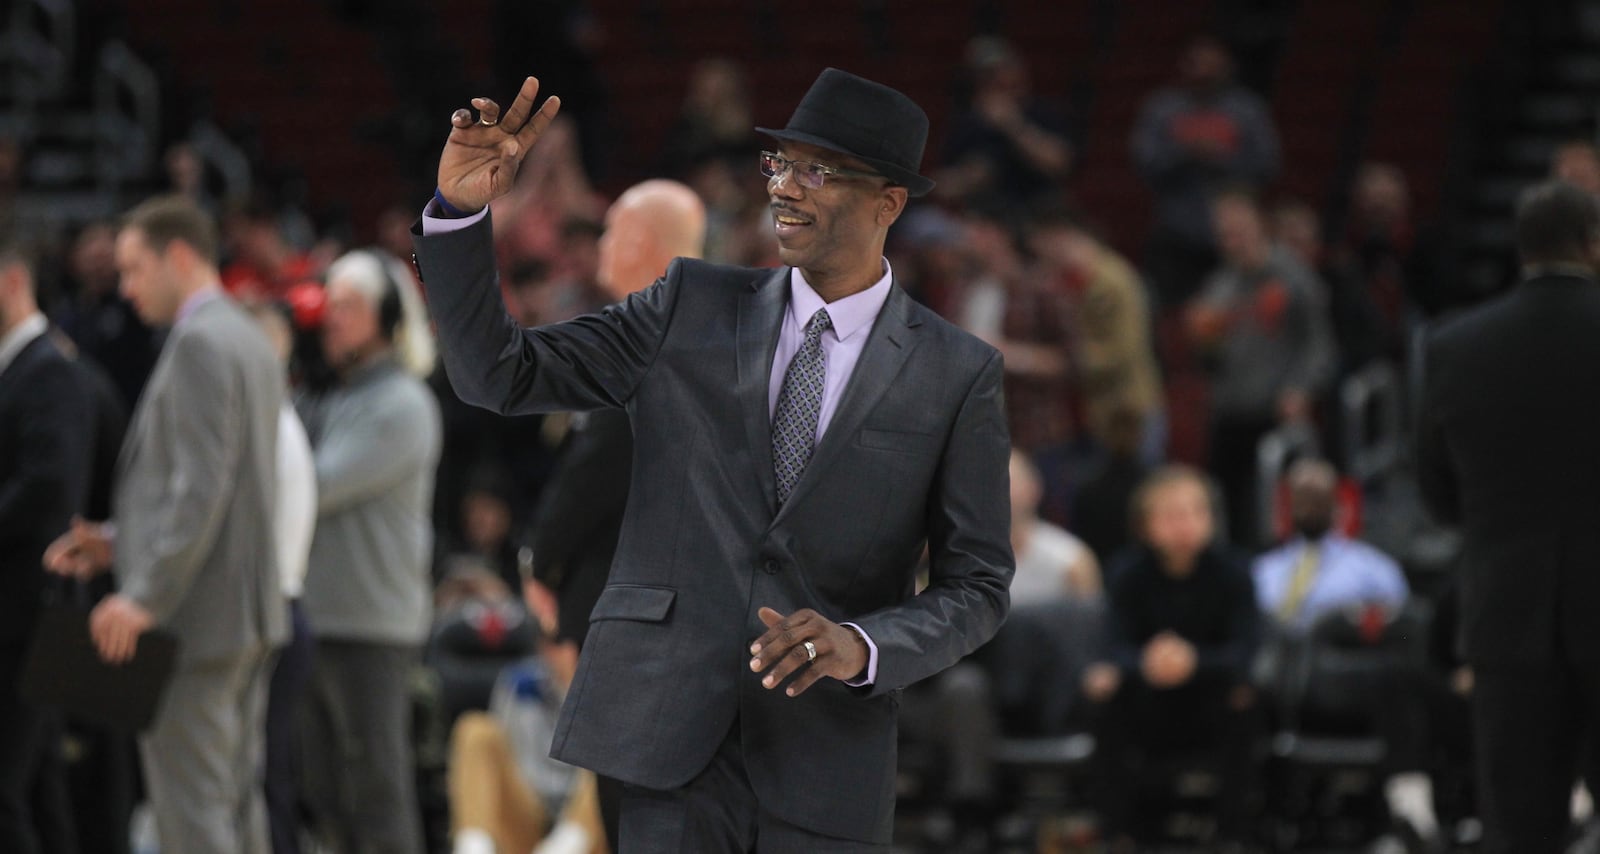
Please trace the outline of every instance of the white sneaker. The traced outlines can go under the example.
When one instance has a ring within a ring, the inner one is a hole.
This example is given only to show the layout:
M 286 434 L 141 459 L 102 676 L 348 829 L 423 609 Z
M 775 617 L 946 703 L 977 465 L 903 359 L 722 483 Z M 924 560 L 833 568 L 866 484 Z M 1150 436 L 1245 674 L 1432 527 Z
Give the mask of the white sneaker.
M 467 828 L 456 831 L 452 854 L 496 854 L 495 846 L 492 838 L 484 830 L 473 828 Z

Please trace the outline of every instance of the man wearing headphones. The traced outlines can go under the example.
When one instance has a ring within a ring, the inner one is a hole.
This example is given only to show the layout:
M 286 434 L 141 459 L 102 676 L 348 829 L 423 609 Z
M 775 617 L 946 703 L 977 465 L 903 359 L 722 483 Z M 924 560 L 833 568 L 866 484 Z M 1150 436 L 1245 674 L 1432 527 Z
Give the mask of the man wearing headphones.
M 414 788 L 408 686 L 430 623 L 431 497 L 442 436 L 437 403 L 422 379 L 431 370 L 434 355 L 425 312 L 407 268 L 387 253 L 362 250 L 343 255 L 328 269 L 327 306 L 321 333 L 322 352 L 334 378 L 330 386 L 308 392 L 296 403 L 313 445 L 319 509 L 302 600 L 316 643 L 305 732 L 306 798 L 315 810 L 318 835 L 339 852 L 380 851 L 389 854 L 421 854 L 422 831 Z

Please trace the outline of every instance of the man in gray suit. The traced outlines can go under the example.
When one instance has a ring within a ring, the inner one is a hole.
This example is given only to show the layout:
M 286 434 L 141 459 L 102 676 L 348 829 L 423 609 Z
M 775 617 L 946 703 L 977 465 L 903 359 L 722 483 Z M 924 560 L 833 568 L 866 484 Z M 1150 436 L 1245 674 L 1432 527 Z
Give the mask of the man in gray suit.
M 158 626 L 179 638 L 179 663 L 152 728 L 139 739 L 145 776 L 163 853 L 266 852 L 267 837 L 260 779 L 267 673 L 273 651 L 287 636 L 287 613 L 279 582 L 273 526 L 278 413 L 284 397 L 282 373 L 268 342 L 253 319 L 223 294 L 218 283 L 216 227 L 190 202 L 171 197 L 152 200 L 128 213 L 115 248 L 124 293 L 147 323 L 172 327 L 156 367 L 140 399 L 119 460 L 111 525 L 77 521 L 45 554 L 48 569 L 84 577 L 112 567 L 120 590 L 100 602 L 90 616 L 90 632 L 103 659 L 122 663 L 134 655 L 141 633 Z
M 626 408 L 635 433 L 632 481 L 620 540 L 555 737 L 553 756 L 623 781 L 620 852 L 843 852 L 888 850 L 894 809 L 896 718 L 899 690 L 952 664 L 991 637 L 1007 611 L 1013 559 L 1009 544 L 1008 435 L 1002 408 L 1000 354 L 919 306 L 897 285 L 881 253 L 888 227 L 932 182 L 917 174 L 927 134 L 926 114 L 901 92 L 831 68 L 820 76 L 783 130 L 762 130 L 777 142 L 762 158 L 784 268 L 745 270 L 679 258 L 659 282 L 598 314 L 532 330 L 517 327 L 500 304 L 487 204 L 511 188 L 521 159 L 560 108 L 554 97 L 535 110 L 538 83 L 530 78 L 506 113 L 486 98 L 457 113 L 415 247 L 451 381 L 463 400 L 504 413 Z M 928 586 L 916 593 L 916 569 L 927 546 Z

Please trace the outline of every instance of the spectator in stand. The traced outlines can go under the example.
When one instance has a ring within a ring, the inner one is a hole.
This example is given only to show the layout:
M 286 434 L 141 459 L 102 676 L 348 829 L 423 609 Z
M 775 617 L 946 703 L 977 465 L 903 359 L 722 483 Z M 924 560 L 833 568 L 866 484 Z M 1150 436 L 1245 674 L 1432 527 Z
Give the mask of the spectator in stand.
M 69 352 L 62 349 L 38 307 L 32 262 L 19 246 L 0 246 L 0 849 L 17 854 L 77 851 L 60 756 L 60 713 L 23 699 L 20 688 L 24 657 L 44 600 L 47 576 L 41 563 L 46 549 L 84 509 L 93 452 L 94 404 Z
M 1037 467 L 1021 452 L 1013 451 L 1010 462 L 1010 487 L 1012 520 L 1011 539 L 1017 565 L 1011 588 L 1012 607 L 1055 602 L 1065 599 L 1095 599 L 1102 590 L 1100 567 L 1093 552 L 1080 540 L 1064 529 L 1039 518 L 1037 509 L 1043 494 L 1043 486 Z
M 1212 205 L 1224 265 L 1210 277 L 1203 292 L 1187 308 L 1185 321 L 1191 339 L 1212 364 L 1210 469 L 1222 481 L 1233 542 L 1243 547 L 1255 547 L 1259 538 L 1256 504 L 1256 462 L 1259 440 L 1283 423 L 1311 423 L 1316 401 L 1331 377 L 1334 355 L 1323 283 L 1287 250 L 1272 243 L 1256 200 L 1246 192 L 1229 192 L 1218 196 Z
M 511 485 L 501 469 L 485 465 L 481 467 L 469 478 L 460 502 L 460 523 L 462 534 L 459 539 L 443 534 L 439 536 L 441 558 L 435 562 L 434 580 L 442 581 L 448 573 L 449 568 L 463 563 L 482 568 L 503 581 L 509 590 L 517 589 L 521 582 L 518 567 L 518 544 L 513 538 L 513 518 L 510 499 Z
M 1285 199 L 1274 205 L 1271 215 L 1271 230 L 1274 241 L 1289 252 L 1306 268 L 1314 271 L 1326 286 L 1329 300 L 1329 316 L 1339 358 L 1335 376 L 1343 378 L 1389 352 L 1385 342 L 1386 333 L 1381 311 L 1347 257 L 1326 251 L 1320 217 L 1310 205 L 1298 199 Z
M 727 58 L 716 57 L 698 61 L 691 70 L 686 94 L 678 115 L 668 132 L 658 168 L 661 172 L 686 178 L 694 165 L 709 159 L 740 165 L 746 164 L 751 151 L 759 149 L 759 141 L 752 129 L 756 124 L 751 107 L 747 75 L 742 65 Z
M 1405 606 L 1410 591 L 1400 567 L 1389 555 L 1336 531 L 1339 473 L 1326 461 L 1303 457 L 1290 467 L 1287 477 L 1295 536 L 1281 546 L 1256 558 L 1253 568 L 1256 593 L 1262 611 L 1284 637 L 1304 637 L 1329 614 L 1352 614 L 1375 607 L 1392 616 Z M 1384 699 L 1370 710 L 1376 729 L 1387 745 L 1385 795 L 1392 815 L 1404 822 L 1417 837 L 1431 841 L 1439 831 L 1433 807 L 1432 780 L 1424 770 L 1428 734 L 1422 680 L 1426 678 L 1414 662 L 1395 659 L 1373 687 L 1373 695 Z
M 1180 59 L 1178 85 L 1154 93 L 1143 105 L 1133 133 L 1132 146 L 1135 163 L 1156 196 L 1156 222 L 1149 242 L 1145 267 L 1161 308 L 1175 308 L 1189 299 L 1219 258 L 1210 209 L 1211 199 L 1222 189 L 1241 186 L 1259 189 L 1275 178 L 1279 168 L 1279 143 L 1267 107 L 1258 95 L 1232 83 L 1232 60 L 1226 47 L 1214 37 L 1202 36 L 1191 41 Z
M 1419 249 L 1419 238 L 1411 216 L 1410 193 L 1403 173 L 1392 164 L 1373 162 L 1363 164 L 1356 177 L 1349 219 L 1333 262 L 1350 272 L 1355 278 L 1359 298 L 1376 323 L 1378 355 L 1398 363 L 1404 361 L 1410 329 L 1417 322 L 1419 309 L 1437 313 L 1444 301 L 1443 284 L 1426 274 L 1421 265 L 1427 254 Z
M 1600 721 L 1600 627 L 1593 606 L 1599 599 L 1600 503 L 1588 482 L 1600 468 L 1600 401 L 1589 391 L 1600 386 L 1600 209 L 1593 195 L 1562 181 L 1550 181 L 1527 190 L 1517 204 L 1515 232 L 1526 280 L 1508 294 L 1442 326 L 1427 339 L 1417 431 L 1418 478 L 1423 496 L 1436 518 L 1462 528 L 1460 641 L 1474 680 L 1474 711 L 1487 853 L 1563 851 L 1571 785 L 1585 754 L 1579 747 Z
M 297 250 L 283 234 L 281 212 L 263 196 L 257 196 L 231 212 L 224 218 L 224 231 L 232 261 L 222 271 L 223 288 L 231 295 L 245 301 L 281 299 L 292 286 L 315 279 L 322 272 L 312 256 Z
M 169 192 L 188 198 L 213 218 L 218 217 L 222 212 L 219 202 L 206 186 L 205 165 L 195 148 L 187 142 L 179 142 L 169 147 L 163 157 L 163 165 Z
M 1004 358 L 1005 377 L 1004 396 L 1013 445 L 1032 457 L 1042 470 L 1046 489 L 1041 514 L 1057 524 L 1065 524 L 1070 468 L 1075 454 L 1072 403 L 1076 391 L 1072 357 L 1075 326 L 1071 296 L 1054 282 L 1032 272 L 1019 244 L 1018 221 L 1005 199 L 976 200 L 967 211 L 964 228 L 969 267 L 956 304 L 958 325 L 1000 350 Z
M 1047 205 L 1035 211 L 1028 224 L 1028 246 L 1041 263 L 1039 274 L 1051 280 L 1054 288 L 1072 295 L 1076 367 L 1087 435 L 1102 449 L 1109 446 L 1112 416 L 1119 411 L 1135 414 L 1146 426 L 1139 456 L 1149 465 L 1164 459 L 1166 435 L 1162 385 L 1150 337 L 1151 321 L 1145 289 L 1135 268 L 1097 237 L 1080 216 L 1058 205 Z
M 1031 95 L 1027 67 L 1010 44 L 997 36 L 981 36 L 968 43 L 966 71 L 971 86 L 970 101 L 957 116 L 949 130 L 937 186 L 940 196 L 959 202 L 976 197 L 999 196 L 1019 205 L 1058 194 L 1074 159 L 1075 149 L 1061 112 Z
M 341 851 L 422 852 L 422 831 L 415 788 L 408 686 L 430 624 L 431 502 L 440 445 L 440 417 L 437 402 L 421 380 L 433 366 L 432 338 L 420 295 L 401 261 L 378 251 L 358 250 L 341 257 L 329 269 L 328 302 L 321 333 L 324 357 L 337 376 L 333 386 L 305 395 L 297 402 L 314 450 L 319 509 L 302 600 L 316 639 L 309 705 L 304 723 L 307 801 L 314 809 L 318 831 Z
M 1281 546 L 1256 558 L 1253 568 L 1255 588 L 1262 611 L 1274 617 L 1277 624 L 1289 632 L 1304 633 L 1326 614 L 1376 604 L 1395 612 L 1404 605 L 1410 592 L 1400 567 L 1392 558 L 1366 543 L 1349 538 L 1336 530 L 1338 473 L 1328 462 L 1304 457 L 1291 466 L 1286 477 L 1295 536 Z
M 1116 410 L 1110 416 L 1106 444 L 1106 456 L 1081 479 L 1077 487 L 1071 512 L 1074 530 L 1093 551 L 1102 566 L 1114 566 L 1121 552 L 1133 542 L 1134 536 L 1130 521 L 1133 496 L 1152 468 L 1143 458 L 1144 437 L 1148 434 L 1142 415 L 1128 410 Z
M 450 739 L 448 782 L 454 854 L 604 854 L 609 851 L 600 813 L 595 775 L 549 757 L 557 717 L 577 665 L 577 644 L 547 636 L 542 640 L 537 656 L 506 667 L 495 683 L 488 712 L 465 711 L 456 721 Z
M 315 463 L 303 423 L 287 399 L 280 411 L 276 460 L 277 484 L 274 519 L 282 589 L 290 611 L 290 638 L 275 660 L 269 682 L 266 724 L 265 791 L 272 851 L 276 854 L 299 854 L 300 846 L 297 715 L 309 678 L 312 660 L 312 635 L 300 603 L 317 511 Z M 251 309 L 286 370 L 293 350 L 293 325 L 283 303 L 259 303 Z
M 1245 810 L 1253 783 L 1251 754 L 1256 727 L 1254 694 L 1248 683 L 1248 670 L 1258 642 L 1259 619 L 1249 571 L 1240 559 L 1215 544 L 1210 490 L 1202 473 L 1176 464 L 1155 471 L 1141 487 L 1134 506 L 1143 547 L 1109 577 L 1109 659 L 1087 668 L 1083 678 L 1085 696 L 1095 707 L 1097 798 L 1104 833 L 1112 852 L 1133 850 L 1130 823 L 1141 766 L 1149 759 L 1203 749 L 1218 751 L 1220 772 L 1218 832 L 1224 845 L 1237 845 L 1245 840 Z
M 74 342 L 82 353 L 108 371 L 120 393 L 125 410 L 132 410 L 154 366 L 159 350 L 155 335 L 119 291 L 115 254 L 116 229 L 110 223 L 94 222 L 84 227 L 73 242 L 68 261 L 68 290 L 50 313 L 53 320 Z

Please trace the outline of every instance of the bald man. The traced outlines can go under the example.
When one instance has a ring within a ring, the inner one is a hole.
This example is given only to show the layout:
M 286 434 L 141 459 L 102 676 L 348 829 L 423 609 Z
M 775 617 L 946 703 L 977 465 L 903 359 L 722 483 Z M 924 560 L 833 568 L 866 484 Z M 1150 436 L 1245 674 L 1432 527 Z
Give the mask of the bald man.
M 530 602 L 537 610 L 554 595 L 557 639 L 582 644 L 588 630 L 589 616 L 604 586 L 616 548 L 629 491 L 633 438 L 628 413 L 621 409 L 608 409 L 577 416 L 557 468 L 546 487 L 532 535 L 535 580 L 528 585 Z M 611 300 L 620 301 L 663 276 L 670 262 L 676 257 L 701 257 L 707 220 L 703 203 L 688 186 L 668 180 L 649 180 L 628 189 L 608 210 L 600 243 L 599 283 Z M 605 778 L 600 779 L 600 794 L 606 827 L 615 848 L 617 791 Z

